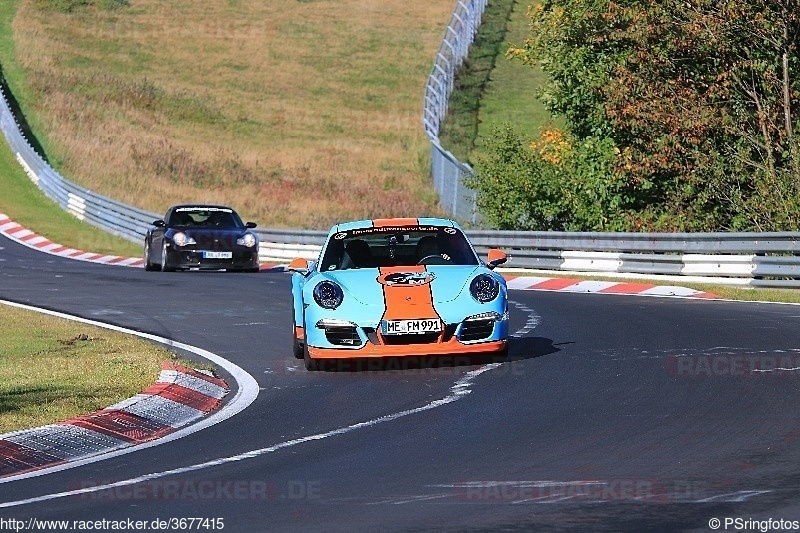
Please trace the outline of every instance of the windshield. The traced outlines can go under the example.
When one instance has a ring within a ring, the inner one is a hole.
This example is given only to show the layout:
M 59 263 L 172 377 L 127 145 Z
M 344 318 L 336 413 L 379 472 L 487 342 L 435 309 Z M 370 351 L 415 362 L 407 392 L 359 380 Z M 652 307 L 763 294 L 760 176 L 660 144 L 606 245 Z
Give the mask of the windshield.
M 456 228 L 435 226 L 412 226 L 395 228 L 363 228 L 335 234 L 329 239 L 321 265 L 322 271 L 399 266 L 428 265 L 477 265 L 479 262 L 472 248 L 463 233 Z
M 233 210 L 228 208 L 206 207 L 181 207 L 174 210 L 166 223 L 170 227 L 193 228 L 226 229 L 242 229 L 244 226 L 240 218 Z

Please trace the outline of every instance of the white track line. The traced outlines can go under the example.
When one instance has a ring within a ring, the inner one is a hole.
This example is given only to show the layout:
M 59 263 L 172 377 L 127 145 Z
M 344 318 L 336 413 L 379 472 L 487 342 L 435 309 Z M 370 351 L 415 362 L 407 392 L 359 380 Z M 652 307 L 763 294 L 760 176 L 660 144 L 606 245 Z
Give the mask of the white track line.
M 271 446 L 184 467 L 157 472 L 108 484 L 49 494 L 31 498 L 0 503 L 0 508 L 7 508 L 96 492 L 128 486 L 174 475 L 190 473 L 218 466 L 263 456 L 277 451 L 314 441 L 318 441 L 375 426 L 444 406 L 462 399 L 471 393 L 474 380 L 483 373 L 501 367 L 503 363 L 492 363 L 468 372 L 454 383 L 448 395 L 440 399 L 434 400 L 420 407 L 405 410 L 366 421 L 324 432 L 282 442 Z M 528 319 L 524 330 L 534 321 Z M 535 314 L 531 309 L 530 314 Z

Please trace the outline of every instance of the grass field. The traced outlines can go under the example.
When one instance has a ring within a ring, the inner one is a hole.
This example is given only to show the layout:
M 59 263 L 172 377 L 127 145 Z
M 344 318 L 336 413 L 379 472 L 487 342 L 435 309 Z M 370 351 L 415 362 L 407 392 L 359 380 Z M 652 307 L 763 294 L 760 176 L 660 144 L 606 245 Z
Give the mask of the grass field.
M 74 248 L 98 253 L 128 256 L 141 256 L 141 246 L 100 231 L 61 210 L 56 203 L 47 199 L 29 179 L 3 140 L 0 150 L 0 187 L 3 192 L 0 196 L 0 211 L 27 228 L 46 236 L 51 240 Z M 11 0 L 0 4 L 0 58 L 14 56 L 15 46 L 10 29 L 15 11 L 15 0 Z M 2 73 L 8 77 L 15 95 L 22 105 L 27 107 L 30 99 L 30 93 L 20 88 L 25 85 L 19 81 L 24 79 L 24 75 L 15 63 L 2 60 Z M 16 79 L 19 83 L 13 83 L 11 79 Z
M 531 67 L 516 60 L 510 60 L 502 56 L 497 60 L 485 92 L 481 99 L 476 142 L 476 150 L 480 153 L 484 140 L 492 135 L 494 129 L 506 123 L 512 124 L 523 137 L 531 140 L 538 136 L 541 130 L 553 122 L 553 118 L 541 102 L 536 99 L 536 91 L 546 80 L 545 75 L 540 69 Z M 515 0 L 509 19 L 503 52 L 507 51 L 510 45 L 521 46 L 530 34 L 529 21 L 527 14 L 530 2 L 526 0 Z M 561 123 L 556 118 L 555 123 Z
M 167 350 L 142 339 L 21 309 L 0 305 L 0 374 L 0 433 L 38 426 L 63 420 L 110 406 L 145 389 L 154 383 L 159 375 L 161 362 L 174 359 Z
M 428 146 L 420 125 L 423 86 L 453 6 L 452 0 L 352 0 L 266 3 L 258 0 L 235 0 L 200 4 L 190 0 L 139 0 L 111 11 L 91 5 L 64 13 L 47 7 L 49 0 L 15 0 L 2 7 L 5 21 L 13 7 L 13 46 L 0 46 L 3 69 L 52 164 L 74 182 L 127 203 L 156 212 L 182 201 L 210 201 L 234 205 L 245 217 L 265 226 L 324 228 L 341 219 L 401 215 L 441 214 L 428 174 Z
M 494 129 L 508 123 L 512 125 L 526 138 L 532 139 L 553 120 L 547 110 L 535 97 L 536 90 L 545 80 L 544 73 L 519 62 L 506 59 L 505 54 L 511 45 L 521 45 L 529 34 L 527 11 L 530 2 L 523 0 L 498 0 L 490 3 L 483 18 L 481 29 L 470 52 L 470 56 L 459 73 L 446 118 L 440 136 L 442 145 L 463 161 L 473 164 L 482 152 L 485 139 L 492 136 Z

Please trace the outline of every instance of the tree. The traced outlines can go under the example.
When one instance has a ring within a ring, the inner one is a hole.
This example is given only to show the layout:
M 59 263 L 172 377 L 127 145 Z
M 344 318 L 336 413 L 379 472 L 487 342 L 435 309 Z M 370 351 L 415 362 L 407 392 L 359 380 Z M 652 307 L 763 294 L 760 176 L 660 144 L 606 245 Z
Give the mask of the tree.
M 560 130 L 546 130 L 536 142 L 527 144 L 507 125 L 495 132 L 495 136 L 489 140 L 489 156 L 481 160 L 478 175 L 466 184 L 478 192 L 478 207 L 490 225 L 502 229 L 577 231 L 588 228 L 611 231 L 624 229 L 629 208 L 623 184 L 606 178 L 611 175 L 613 162 L 617 156 L 617 149 L 608 139 L 600 141 L 592 137 L 580 141 L 563 135 Z
M 605 208 L 616 206 L 623 211 L 585 218 L 586 229 L 599 229 L 597 224 L 624 219 L 627 230 L 793 229 L 799 225 L 790 200 L 800 177 L 795 131 L 798 118 L 800 68 L 797 47 L 800 32 L 798 0 L 546 0 L 530 8 L 531 36 L 521 48 L 509 50 L 509 55 L 545 70 L 550 81 L 538 94 L 554 115 L 565 117 L 567 137 L 573 139 L 572 165 L 562 165 L 557 181 L 569 183 L 579 161 L 589 165 L 588 150 L 598 146 L 614 146 L 613 162 L 601 165 L 607 173 L 591 185 L 619 196 Z M 776 197 L 763 196 L 770 189 L 786 191 Z M 785 211 L 784 216 L 772 216 L 775 209 Z M 788 199 L 778 206 L 778 196 Z

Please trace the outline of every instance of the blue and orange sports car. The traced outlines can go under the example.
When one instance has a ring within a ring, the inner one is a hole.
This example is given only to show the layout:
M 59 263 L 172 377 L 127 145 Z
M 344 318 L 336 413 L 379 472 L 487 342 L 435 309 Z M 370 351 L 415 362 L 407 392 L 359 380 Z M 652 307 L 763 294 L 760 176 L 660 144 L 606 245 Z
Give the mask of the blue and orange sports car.
M 486 262 L 481 260 L 459 226 L 451 220 L 433 218 L 365 220 L 334 225 L 331 229 L 317 261 L 298 259 L 291 262 L 294 324 L 294 356 L 305 359 L 306 369 L 317 370 L 329 359 L 411 356 L 437 356 L 458 354 L 505 355 L 508 344 L 508 306 L 505 280 L 492 269 L 506 261 L 506 255 L 499 250 L 490 250 Z

